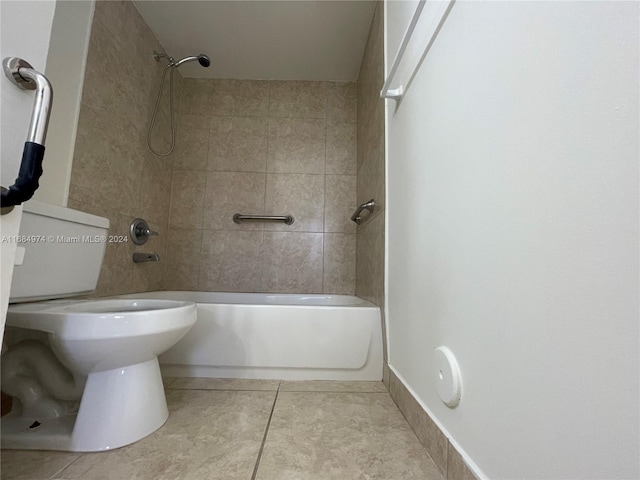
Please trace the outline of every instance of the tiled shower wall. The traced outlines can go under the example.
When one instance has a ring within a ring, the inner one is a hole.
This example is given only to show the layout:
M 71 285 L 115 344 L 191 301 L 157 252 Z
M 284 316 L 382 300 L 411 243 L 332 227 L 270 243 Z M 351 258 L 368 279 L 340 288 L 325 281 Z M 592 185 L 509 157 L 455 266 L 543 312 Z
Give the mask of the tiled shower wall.
M 109 218 L 111 225 L 109 235 L 127 236 L 129 223 L 136 217 L 144 217 L 161 236 L 151 238 L 145 246 L 135 247 L 131 242 L 108 242 L 96 294 L 101 296 L 161 289 L 162 285 L 172 171 L 172 158 L 156 158 L 146 147 L 147 126 L 158 90 L 164 64 L 154 62 L 152 52 L 163 48 L 130 1 L 97 1 L 92 25 L 67 206 Z M 165 150 L 169 137 L 168 98 L 165 98 L 154 137 L 156 148 Z M 132 257 L 133 251 L 158 252 L 163 262 L 133 264 Z M 179 72 L 174 79 L 179 104 L 181 77 Z
M 356 153 L 357 89 L 354 83 L 184 79 L 172 185 L 165 289 L 214 291 L 354 294 L 355 290 L 355 225 L 350 219 L 356 200 Z M 294 215 L 295 224 L 251 223 L 236 225 L 231 218 L 236 214 Z
M 384 81 L 383 35 L 383 3 L 378 1 L 359 73 L 357 102 L 358 116 L 357 149 L 357 204 L 363 203 L 373 198 L 377 204 L 373 214 L 365 219 L 357 228 L 357 253 L 356 294 L 384 308 L 384 297 L 385 185 L 384 101 L 378 96 Z

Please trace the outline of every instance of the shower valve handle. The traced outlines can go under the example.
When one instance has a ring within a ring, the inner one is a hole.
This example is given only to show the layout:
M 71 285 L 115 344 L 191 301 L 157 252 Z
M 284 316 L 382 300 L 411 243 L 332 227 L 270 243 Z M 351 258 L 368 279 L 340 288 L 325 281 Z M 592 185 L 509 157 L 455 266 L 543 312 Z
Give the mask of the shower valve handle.
M 158 236 L 159 233 L 150 229 L 148 224 L 145 220 L 140 218 L 135 218 L 130 226 L 129 233 L 130 231 L 130 236 L 134 244 L 139 245 L 145 244 L 150 236 Z

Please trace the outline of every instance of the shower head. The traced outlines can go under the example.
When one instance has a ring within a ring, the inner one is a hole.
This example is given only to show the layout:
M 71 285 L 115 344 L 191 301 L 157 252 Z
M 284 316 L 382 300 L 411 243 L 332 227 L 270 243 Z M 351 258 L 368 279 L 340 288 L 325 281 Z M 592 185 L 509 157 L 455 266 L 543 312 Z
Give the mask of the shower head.
M 201 54 L 197 56 L 192 56 L 186 57 L 176 62 L 175 62 L 174 66 L 177 68 L 181 66 L 182 64 L 197 60 L 200 64 L 201 66 L 205 67 L 209 67 L 210 65 L 210 60 L 208 56 L 203 54 Z
M 202 67 L 209 67 L 211 62 L 208 56 L 203 54 L 199 54 L 201 55 L 198 55 L 198 61 Z

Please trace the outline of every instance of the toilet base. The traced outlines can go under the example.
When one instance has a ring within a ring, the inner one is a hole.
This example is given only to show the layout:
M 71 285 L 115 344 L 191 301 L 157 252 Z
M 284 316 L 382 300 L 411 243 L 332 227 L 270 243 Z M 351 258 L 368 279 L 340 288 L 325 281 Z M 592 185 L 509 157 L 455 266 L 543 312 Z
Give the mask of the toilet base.
M 110 450 L 130 444 L 147 436 L 162 426 L 168 418 L 168 411 L 164 389 L 157 358 L 129 366 L 89 374 L 77 415 L 71 415 L 54 418 L 28 418 L 12 413 L 1 418 L 1 448 L 8 449 L 57 450 L 80 452 L 93 452 Z M 36 428 L 28 428 L 36 421 L 42 424 Z

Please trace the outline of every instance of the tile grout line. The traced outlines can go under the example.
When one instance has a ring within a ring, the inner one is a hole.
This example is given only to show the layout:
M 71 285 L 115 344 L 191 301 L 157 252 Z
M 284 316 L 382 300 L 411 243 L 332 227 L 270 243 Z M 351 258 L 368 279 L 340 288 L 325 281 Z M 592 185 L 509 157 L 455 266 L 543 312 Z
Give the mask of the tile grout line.
M 53 479 L 59 478 L 59 475 L 66 469 L 79 459 L 85 455 L 81 453 L 76 457 L 74 458 L 70 461 L 64 466 L 58 470 L 52 475 L 48 478 Z
M 272 407 L 267 424 L 263 438 L 257 457 L 253 472 L 250 480 L 255 480 L 256 478 L 259 466 L 263 452 L 271 422 L 280 389 L 281 382 L 279 382 L 278 386 Z
M 171 387 L 167 387 L 166 390 L 185 391 L 212 391 L 219 392 L 278 392 L 274 389 L 236 389 L 226 388 L 228 389 L 220 388 L 195 388 Z

